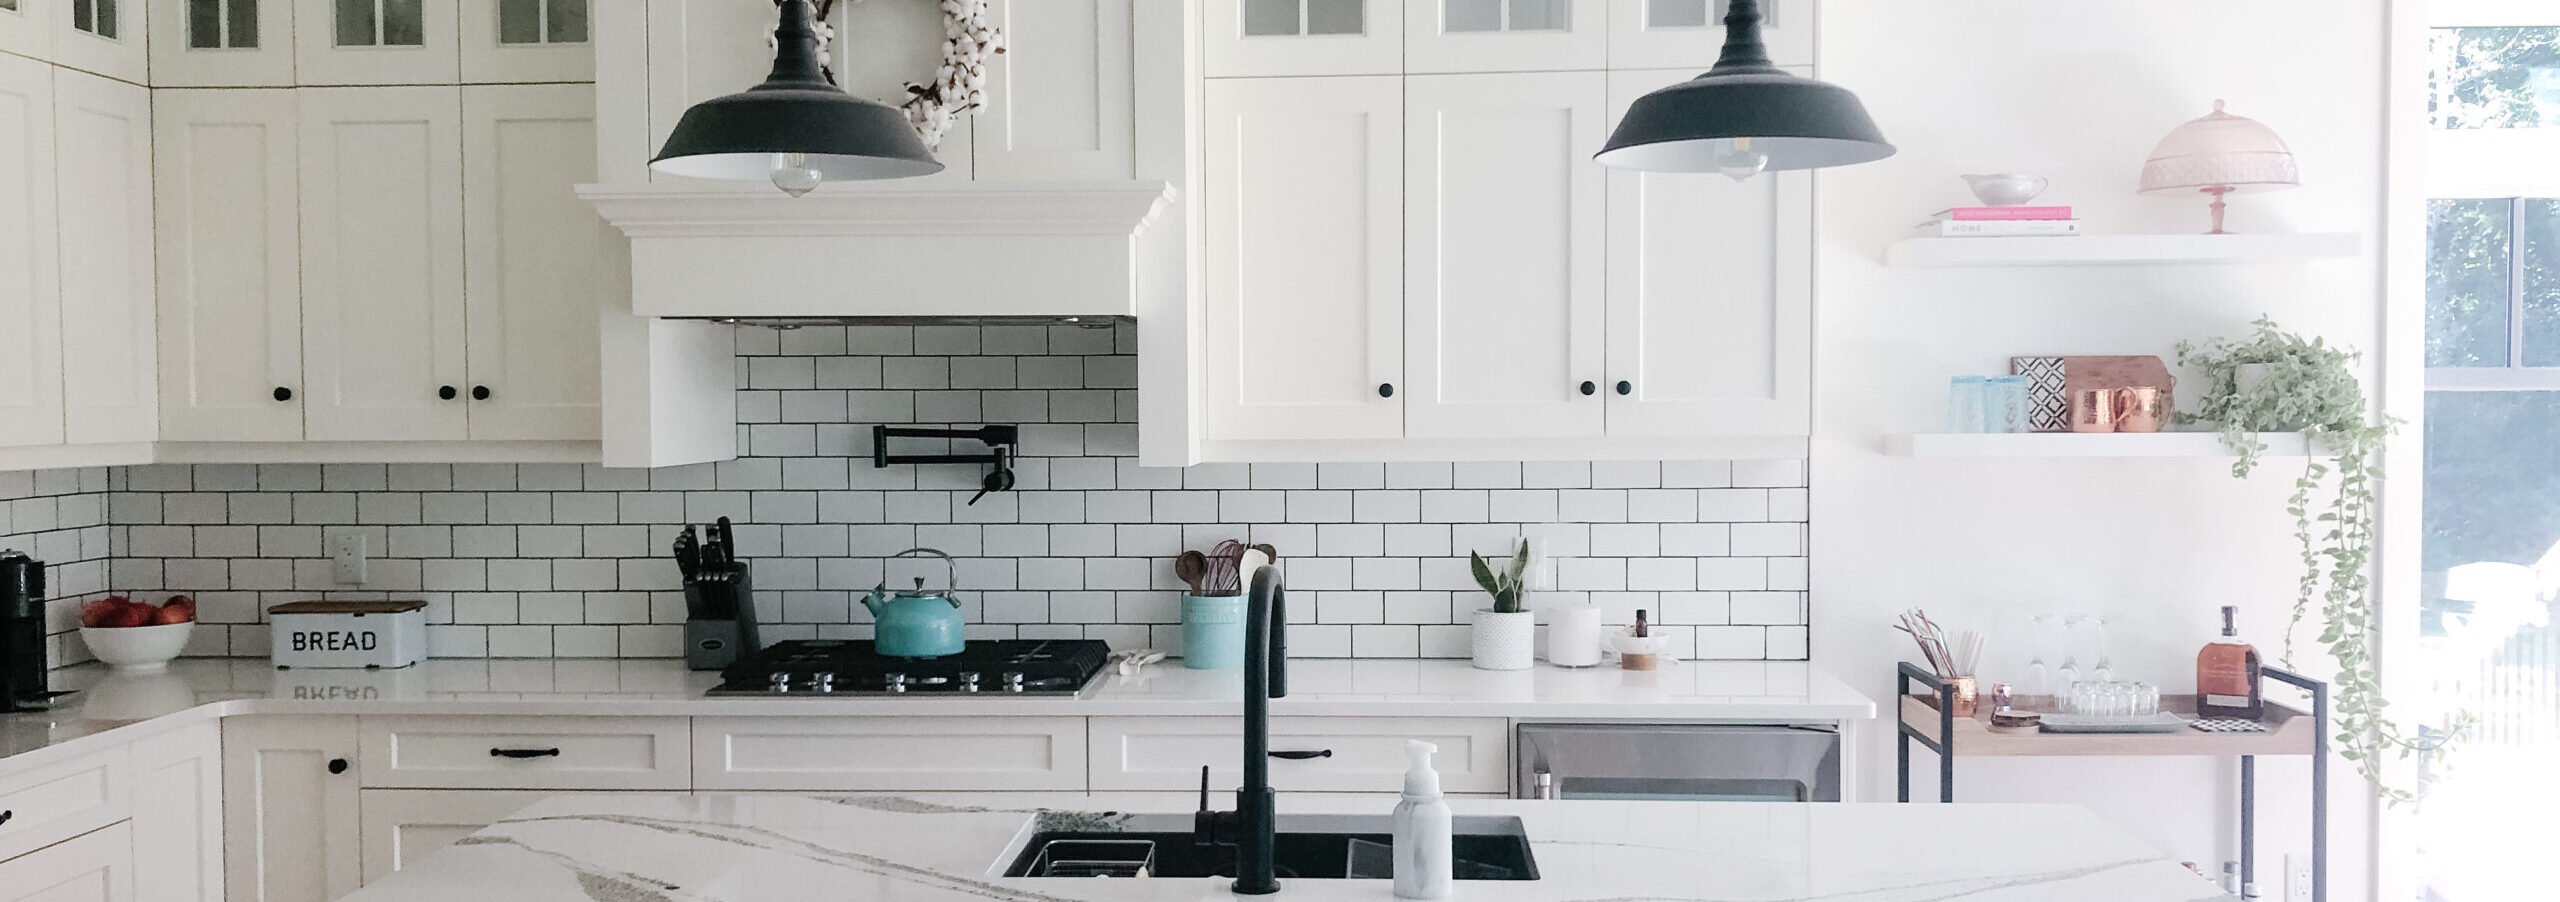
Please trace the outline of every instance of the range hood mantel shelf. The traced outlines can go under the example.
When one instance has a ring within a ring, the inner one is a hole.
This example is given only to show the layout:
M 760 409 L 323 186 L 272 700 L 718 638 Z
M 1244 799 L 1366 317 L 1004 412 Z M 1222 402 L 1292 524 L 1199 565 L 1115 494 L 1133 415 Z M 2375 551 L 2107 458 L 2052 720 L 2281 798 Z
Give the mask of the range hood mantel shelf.
M 577 192 L 632 242 L 633 311 L 644 316 L 747 319 L 814 318 L 1124 317 L 1136 315 L 1140 251 L 1148 242 L 1179 241 L 1170 230 L 1148 228 L 1172 207 L 1172 188 L 1162 181 L 830 185 L 798 199 L 767 189 L 584 185 Z

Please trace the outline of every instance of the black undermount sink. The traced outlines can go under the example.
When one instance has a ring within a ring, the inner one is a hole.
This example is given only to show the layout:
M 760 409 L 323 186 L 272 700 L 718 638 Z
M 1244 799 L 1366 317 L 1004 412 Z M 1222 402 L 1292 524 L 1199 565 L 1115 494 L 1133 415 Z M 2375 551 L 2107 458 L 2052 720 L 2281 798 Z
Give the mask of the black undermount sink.
M 1096 877 L 1100 876 L 1180 878 L 1233 877 L 1237 859 L 1234 845 L 1198 845 L 1185 817 L 1135 815 L 1112 818 L 1107 825 L 1090 821 L 1036 824 L 1016 847 L 1002 873 L 1007 877 Z M 1276 836 L 1275 863 L 1280 879 L 1384 879 L 1392 876 L 1390 819 L 1378 816 L 1282 816 Z M 1516 817 L 1457 817 L 1454 822 L 1455 877 L 1459 880 L 1535 880 L 1539 878 L 1524 830 Z

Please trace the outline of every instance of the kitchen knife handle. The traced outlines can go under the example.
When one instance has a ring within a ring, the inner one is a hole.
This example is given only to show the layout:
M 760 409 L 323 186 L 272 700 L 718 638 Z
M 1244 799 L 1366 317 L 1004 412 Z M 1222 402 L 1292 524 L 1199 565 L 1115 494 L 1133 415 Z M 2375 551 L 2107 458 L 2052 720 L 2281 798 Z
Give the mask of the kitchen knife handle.
M 557 748 L 538 749 L 522 748 L 511 749 L 507 748 L 491 748 L 490 756 L 517 759 L 527 759 L 549 757 L 557 757 L 561 755 L 561 749 Z
M 1305 760 L 1317 758 L 1331 758 L 1334 753 L 1330 748 L 1320 750 L 1292 750 L 1272 751 L 1268 753 L 1271 758 L 1290 760 Z

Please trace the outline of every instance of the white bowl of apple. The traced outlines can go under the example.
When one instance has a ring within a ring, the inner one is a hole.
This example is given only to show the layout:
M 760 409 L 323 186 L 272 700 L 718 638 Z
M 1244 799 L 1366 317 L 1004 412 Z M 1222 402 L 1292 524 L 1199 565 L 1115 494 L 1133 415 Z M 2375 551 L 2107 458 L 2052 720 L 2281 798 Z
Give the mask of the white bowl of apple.
M 83 608 L 80 635 L 94 656 L 121 672 L 159 672 L 183 650 L 195 626 L 196 604 L 190 596 L 176 595 L 157 606 L 118 595 L 90 602 Z

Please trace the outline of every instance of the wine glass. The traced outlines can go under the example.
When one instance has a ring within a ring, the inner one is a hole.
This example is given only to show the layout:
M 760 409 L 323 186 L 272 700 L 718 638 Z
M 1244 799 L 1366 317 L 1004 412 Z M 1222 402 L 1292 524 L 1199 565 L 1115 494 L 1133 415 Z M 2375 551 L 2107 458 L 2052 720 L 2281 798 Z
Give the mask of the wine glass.
M 2072 638 L 2078 631 L 2078 626 L 2088 618 L 2085 614 L 2072 613 L 2062 615 L 2063 625 L 2062 641 L 2063 659 L 2058 674 L 2060 685 L 2066 688 L 2080 681 L 2082 672 L 2077 653 L 2077 648 Z
M 2045 659 L 2045 655 L 2052 642 L 2052 631 L 2058 614 L 2036 614 L 2032 618 L 2034 642 L 2031 652 L 2031 659 L 2027 666 L 2031 690 L 2035 695 L 2055 695 L 2055 688 L 2051 681 L 2053 676 L 2051 665 Z
M 2104 682 L 2114 680 L 2110 651 L 2109 636 L 2109 626 L 2118 619 L 2119 615 L 2111 613 L 2107 614 L 2092 615 L 2089 619 L 2095 645 L 2096 661 L 2093 671 L 2094 679 Z

